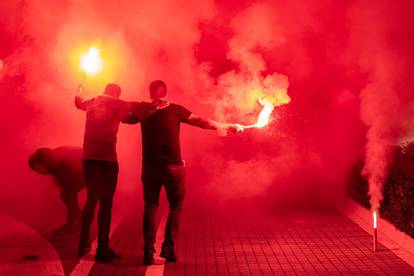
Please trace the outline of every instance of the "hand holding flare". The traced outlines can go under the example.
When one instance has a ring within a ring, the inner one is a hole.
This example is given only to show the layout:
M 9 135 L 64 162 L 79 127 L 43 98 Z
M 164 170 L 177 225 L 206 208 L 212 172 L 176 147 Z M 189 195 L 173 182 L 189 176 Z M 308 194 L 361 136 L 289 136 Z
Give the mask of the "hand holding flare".
M 87 53 L 83 54 L 80 59 L 80 68 L 85 72 L 84 77 L 84 78 L 79 84 L 78 89 L 78 93 L 82 93 L 84 90 L 85 85 L 86 81 L 88 75 L 94 75 L 100 72 L 103 66 L 103 62 L 100 56 L 100 51 L 98 48 L 94 47 L 90 47 Z
M 257 121 L 255 124 L 246 126 L 239 124 L 226 124 L 222 127 L 233 133 L 235 133 L 243 131 L 246 129 L 255 128 L 262 128 L 267 125 L 268 125 L 270 116 L 272 112 L 274 109 L 274 105 L 269 101 L 264 98 L 262 98 L 257 101 L 263 106 L 263 107 L 260 113 Z

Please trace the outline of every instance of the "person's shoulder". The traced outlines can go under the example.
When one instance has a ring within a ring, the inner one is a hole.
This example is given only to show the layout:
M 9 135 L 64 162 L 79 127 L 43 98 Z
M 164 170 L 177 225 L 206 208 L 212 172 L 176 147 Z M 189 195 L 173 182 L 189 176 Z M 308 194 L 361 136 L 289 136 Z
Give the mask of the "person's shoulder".
M 96 96 L 95 98 L 98 100 L 112 102 L 122 102 L 124 101 L 120 99 L 109 95 L 103 94 Z
M 127 103 L 129 103 L 129 104 L 132 108 L 136 107 L 140 108 L 138 107 L 147 107 L 151 106 L 151 103 L 150 102 L 142 101 L 132 101 Z
M 83 98 L 85 97 L 77 95 L 77 97 L 80 97 L 84 100 L 90 102 L 97 100 L 99 97 L 100 96 L 90 96 Z
M 97 102 L 104 105 L 116 108 L 119 108 L 123 109 L 128 107 L 129 105 L 130 107 L 130 102 L 124 100 L 119 98 L 108 95 L 103 94 L 98 96 L 97 97 Z
M 104 94 L 101 94 L 96 96 L 93 98 L 100 102 L 115 103 L 125 103 L 127 102 L 119 98 Z
M 175 103 L 170 103 L 169 106 L 174 109 L 186 109 L 183 105 Z
M 165 110 L 169 110 L 168 111 L 176 113 L 183 109 L 183 106 L 179 104 L 175 103 L 169 103 L 169 104 L 165 109 Z
M 178 118 L 180 118 L 180 121 L 185 121 L 191 115 L 191 111 L 190 111 L 185 107 L 179 104 L 172 103 L 170 104 L 171 108 Z
M 176 110 L 181 111 L 179 112 L 183 112 L 190 113 L 188 112 L 192 113 L 191 112 L 186 106 L 179 104 L 174 104 Z

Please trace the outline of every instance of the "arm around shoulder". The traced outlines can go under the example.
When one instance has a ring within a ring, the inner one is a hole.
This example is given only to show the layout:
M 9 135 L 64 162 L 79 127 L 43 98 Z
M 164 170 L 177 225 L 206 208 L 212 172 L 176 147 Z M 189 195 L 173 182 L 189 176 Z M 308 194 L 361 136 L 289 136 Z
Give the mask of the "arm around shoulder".
M 144 120 L 150 115 L 152 114 L 153 110 L 150 103 L 144 102 L 128 102 L 127 104 L 126 111 L 122 119 L 121 120 L 122 123 L 131 124 L 136 124 Z

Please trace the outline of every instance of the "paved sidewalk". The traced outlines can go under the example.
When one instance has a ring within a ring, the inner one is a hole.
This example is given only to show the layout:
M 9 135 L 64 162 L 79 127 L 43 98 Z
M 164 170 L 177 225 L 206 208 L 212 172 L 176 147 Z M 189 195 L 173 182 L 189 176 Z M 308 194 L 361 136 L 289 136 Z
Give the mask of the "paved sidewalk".
M 166 264 L 165 275 L 279 275 L 283 274 L 294 275 L 315 275 L 319 274 L 350 275 L 384 275 L 389 274 L 414 275 L 414 269 L 396 256 L 392 251 L 380 245 L 377 253 L 372 253 L 372 237 L 342 214 L 338 212 L 322 213 L 288 213 L 258 217 L 246 216 L 241 213 L 237 216 L 219 214 L 203 218 L 199 216 L 187 217 L 177 244 L 177 252 L 181 259 L 175 264 Z
M 51 244 L 29 226 L 5 214 L 0 213 L 0 275 L 64 275 L 63 268 L 59 256 Z
M 178 263 L 158 264 L 163 269 L 152 269 L 151 273 L 141 264 L 142 250 L 141 213 L 131 213 L 126 216 L 114 230 L 111 239 L 112 246 L 124 255 L 121 261 L 108 264 L 93 263 L 89 272 L 85 271 L 83 275 L 157 275 L 153 273 L 159 271 L 166 275 L 336 275 L 414 275 L 414 268 L 395 255 L 393 251 L 379 244 L 379 252 L 372 253 L 372 237 L 349 219 L 338 211 L 324 212 L 317 211 L 313 212 L 289 212 L 248 214 L 241 210 L 234 212 L 223 210 L 198 211 L 187 207 L 175 249 L 179 258 Z M 56 269 L 60 267 L 59 261 L 49 256 L 56 256 L 52 249 L 43 254 L 30 239 L 23 239 L 24 235 L 14 235 L 10 234 L 0 236 L 2 269 L 19 268 L 23 275 L 50 275 L 50 265 Z M 30 255 L 41 256 L 37 259 L 21 261 L 21 257 Z M 42 248 L 51 248 L 41 238 Z M 62 275 L 58 270 L 54 275 Z M 167 210 L 161 207 L 160 213 Z M 4 217 L 0 217 L 3 226 Z M 0 275 L 17 275 L 8 273 Z M 66 275 L 71 274 L 66 270 Z M 38 237 L 34 232 L 34 237 Z
M 340 212 L 335 211 L 326 213 L 314 212 L 291 212 L 276 214 L 262 214 L 258 217 L 242 213 L 228 214 L 222 212 L 184 214 L 182 225 L 176 248 L 179 259 L 177 263 L 165 264 L 164 275 L 316 275 L 385 275 L 389 274 L 414 275 L 414 269 L 399 258 L 390 250 L 380 244 L 378 253 L 372 253 L 372 237 Z M 139 215 L 131 215 L 124 220 L 113 236 L 112 241 L 116 249 L 124 254 L 123 261 L 111 264 L 95 264 L 89 275 L 145 275 L 146 268 L 141 265 L 142 249 L 142 241 Z

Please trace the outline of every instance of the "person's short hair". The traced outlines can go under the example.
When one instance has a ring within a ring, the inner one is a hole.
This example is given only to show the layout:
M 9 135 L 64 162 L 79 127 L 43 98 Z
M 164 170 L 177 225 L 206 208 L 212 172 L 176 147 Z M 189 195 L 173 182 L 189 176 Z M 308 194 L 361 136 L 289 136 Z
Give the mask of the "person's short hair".
M 165 90 L 165 95 L 158 95 L 164 97 L 165 97 L 167 92 L 167 87 L 164 81 L 160 80 L 155 80 L 151 82 L 149 86 L 150 95 L 152 96 L 157 91 L 159 87 L 163 86 Z
M 110 83 L 106 85 L 104 92 L 105 95 L 109 95 L 118 98 L 121 94 L 121 88 L 118 84 L 112 83 Z
M 39 148 L 29 157 L 28 164 L 30 168 L 30 169 L 35 170 L 37 164 L 38 165 L 45 165 L 52 152 L 52 149 L 48 148 Z

